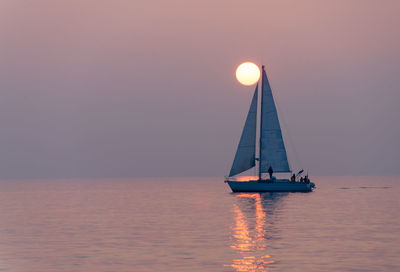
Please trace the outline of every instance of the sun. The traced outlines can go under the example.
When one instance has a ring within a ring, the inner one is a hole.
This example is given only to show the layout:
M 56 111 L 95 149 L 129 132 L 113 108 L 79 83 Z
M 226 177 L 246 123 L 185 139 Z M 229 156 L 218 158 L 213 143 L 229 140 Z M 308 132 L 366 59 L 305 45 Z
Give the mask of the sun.
M 238 81 L 242 84 L 246 86 L 249 86 L 254 84 L 257 83 L 260 77 L 260 70 L 257 65 L 251 62 L 244 62 L 237 67 L 236 72 L 236 77 Z

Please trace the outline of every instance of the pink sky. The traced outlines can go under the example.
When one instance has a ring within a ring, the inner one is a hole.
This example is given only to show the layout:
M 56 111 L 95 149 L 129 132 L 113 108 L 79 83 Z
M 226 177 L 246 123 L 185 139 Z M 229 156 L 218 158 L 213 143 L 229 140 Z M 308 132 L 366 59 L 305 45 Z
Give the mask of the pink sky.
M 277 102 L 285 136 L 291 162 L 294 166 L 304 167 L 319 175 L 400 174 L 400 92 L 400 36 L 399 23 L 400 3 L 396 1 L 97 1 L 41 1 L 2 0 L 0 4 L 0 113 L 1 134 L 0 141 L 0 178 L 73 177 L 188 176 L 223 176 L 229 171 L 254 87 L 245 87 L 237 83 L 234 77 L 234 69 L 241 62 L 247 60 L 265 64 Z

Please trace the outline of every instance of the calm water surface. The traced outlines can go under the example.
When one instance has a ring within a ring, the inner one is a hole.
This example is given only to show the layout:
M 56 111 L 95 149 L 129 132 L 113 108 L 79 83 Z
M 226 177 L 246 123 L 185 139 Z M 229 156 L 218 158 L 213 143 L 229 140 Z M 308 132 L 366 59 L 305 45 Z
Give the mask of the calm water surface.
M 0 271 L 41 271 L 80 271 L 91 272 L 114 271 L 400 271 L 400 177 L 374 178 L 368 177 L 321 177 L 314 180 L 319 188 L 311 193 L 232 193 L 222 179 L 132 179 L 98 180 L 44 180 L 0 181 Z

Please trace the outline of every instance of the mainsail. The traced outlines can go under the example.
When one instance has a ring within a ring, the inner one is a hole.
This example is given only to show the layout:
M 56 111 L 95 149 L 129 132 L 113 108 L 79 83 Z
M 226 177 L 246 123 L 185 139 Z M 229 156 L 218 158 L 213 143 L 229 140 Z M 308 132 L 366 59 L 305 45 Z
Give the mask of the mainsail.
M 286 151 L 283 140 L 277 112 L 270 85 L 263 66 L 262 77 L 262 87 L 261 110 L 260 148 L 260 173 L 267 173 L 270 166 L 274 172 L 290 172 L 290 168 L 288 163 Z
M 257 120 L 258 88 L 257 84 L 252 100 L 250 107 L 240 140 L 235 157 L 233 163 L 229 176 L 233 176 L 249 169 L 255 166 L 256 135 Z

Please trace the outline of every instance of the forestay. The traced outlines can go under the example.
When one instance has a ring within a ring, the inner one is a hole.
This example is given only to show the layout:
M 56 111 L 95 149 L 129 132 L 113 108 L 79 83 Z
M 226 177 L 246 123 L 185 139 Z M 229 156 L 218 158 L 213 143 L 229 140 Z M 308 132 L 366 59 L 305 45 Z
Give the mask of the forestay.
M 257 120 L 258 88 L 257 84 L 252 100 L 249 111 L 247 117 L 240 140 L 235 157 L 233 163 L 229 176 L 233 176 L 249 169 L 255 166 L 256 135 Z

